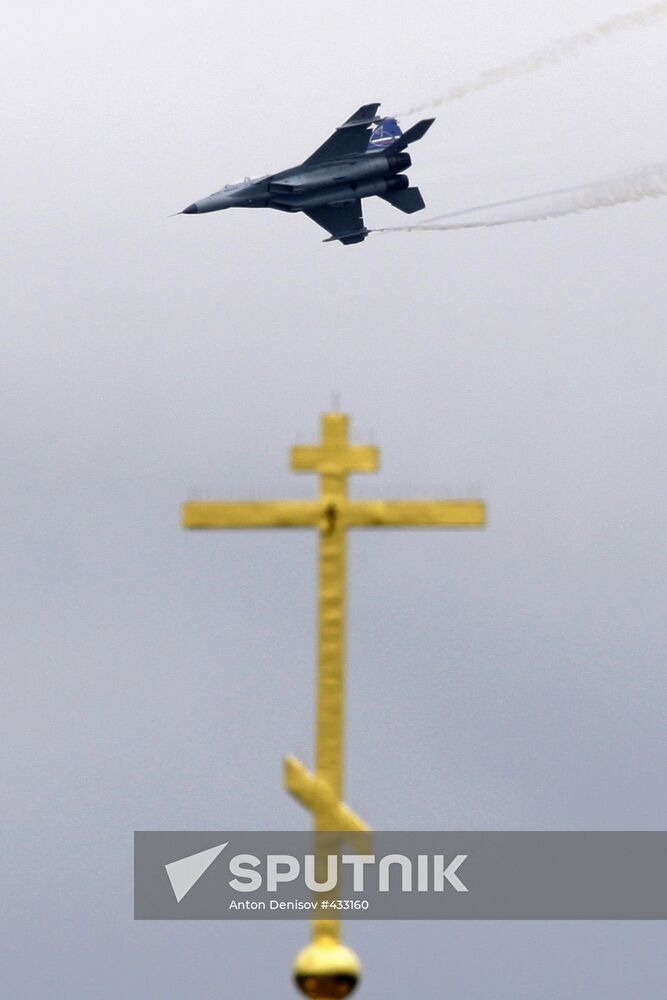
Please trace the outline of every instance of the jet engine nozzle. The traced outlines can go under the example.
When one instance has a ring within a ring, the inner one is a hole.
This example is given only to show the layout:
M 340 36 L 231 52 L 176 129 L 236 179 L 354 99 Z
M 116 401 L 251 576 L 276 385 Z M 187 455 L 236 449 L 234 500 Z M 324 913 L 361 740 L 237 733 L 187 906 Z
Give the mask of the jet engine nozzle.
M 410 155 L 406 152 L 399 152 L 397 153 L 389 153 L 387 156 L 387 160 L 390 172 L 395 173 L 401 172 L 409 168 L 412 164 Z
M 410 182 L 407 176 L 401 174 L 401 175 L 390 177 L 387 182 L 387 192 L 393 192 L 400 191 L 408 188 Z

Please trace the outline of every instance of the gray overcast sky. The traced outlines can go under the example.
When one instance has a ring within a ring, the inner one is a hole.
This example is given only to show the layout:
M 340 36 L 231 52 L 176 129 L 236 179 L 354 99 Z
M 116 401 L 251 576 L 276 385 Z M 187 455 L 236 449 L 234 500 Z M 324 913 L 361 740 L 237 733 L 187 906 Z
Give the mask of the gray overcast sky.
M 348 800 L 377 829 L 660 829 L 667 824 L 665 749 L 665 254 L 666 198 L 538 224 L 468 232 L 383 236 L 351 248 L 321 244 L 322 233 L 306 219 L 265 212 L 166 218 L 225 182 L 297 163 L 360 104 L 379 99 L 387 111 L 419 102 L 561 37 L 632 9 L 629 2 L 356 2 L 82 4 L 9 3 L 0 46 L 3 163 L 2 376 L 4 685 L 3 996 L 15 998 L 289 998 L 291 958 L 306 939 L 306 924 L 136 924 L 131 920 L 133 829 L 295 828 L 307 819 L 281 789 L 282 754 L 312 759 L 316 540 L 307 533 L 186 534 L 179 527 L 179 505 L 189 497 L 310 496 L 316 481 L 288 472 L 288 446 L 317 436 L 319 414 L 338 390 L 358 440 L 374 439 L 382 448 L 382 473 L 353 483 L 359 496 L 483 495 L 491 512 L 485 533 L 356 533 L 350 546 Z M 412 176 L 422 187 L 430 214 L 598 178 L 666 158 L 666 22 L 616 36 L 569 62 L 440 108 L 434 128 L 414 150 Z M 659 1000 L 667 990 L 664 924 L 355 924 L 345 934 L 364 962 L 366 1000 L 433 993 L 469 1000 Z M 367 207 L 368 224 L 397 224 L 402 218 L 378 200 Z

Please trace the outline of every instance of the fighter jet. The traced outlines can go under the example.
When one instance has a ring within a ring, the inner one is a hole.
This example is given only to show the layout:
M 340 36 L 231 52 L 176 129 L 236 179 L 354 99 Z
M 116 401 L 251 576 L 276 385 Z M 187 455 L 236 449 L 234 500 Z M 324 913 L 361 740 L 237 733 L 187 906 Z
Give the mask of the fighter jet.
M 425 203 L 418 188 L 410 186 L 404 172 L 411 166 L 411 157 L 405 150 L 409 144 L 422 138 L 433 123 L 433 118 L 420 120 L 403 134 L 395 118 L 377 116 L 379 102 L 361 107 L 300 165 L 280 172 L 227 185 L 219 191 L 191 204 L 180 214 L 201 214 L 234 207 L 260 208 L 267 207 L 290 213 L 302 212 L 331 234 L 324 242 L 339 241 L 345 245 L 363 242 L 369 232 L 364 223 L 361 199 L 377 195 L 404 213 L 410 214 L 425 208 Z

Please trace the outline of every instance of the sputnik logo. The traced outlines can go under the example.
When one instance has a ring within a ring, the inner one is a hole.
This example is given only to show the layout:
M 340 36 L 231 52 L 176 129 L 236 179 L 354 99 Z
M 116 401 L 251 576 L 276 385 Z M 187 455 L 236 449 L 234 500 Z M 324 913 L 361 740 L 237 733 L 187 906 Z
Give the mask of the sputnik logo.
M 226 847 L 228 842 L 180 859 L 165 865 L 165 869 L 177 901 L 179 903 L 204 874 Z

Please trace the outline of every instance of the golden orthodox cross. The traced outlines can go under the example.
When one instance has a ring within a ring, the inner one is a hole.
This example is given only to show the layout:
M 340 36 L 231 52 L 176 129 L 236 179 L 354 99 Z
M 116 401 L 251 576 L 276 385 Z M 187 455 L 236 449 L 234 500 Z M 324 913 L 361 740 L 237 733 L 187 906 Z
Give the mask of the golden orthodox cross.
M 291 755 L 285 759 L 286 788 L 313 814 L 316 831 L 366 832 L 367 826 L 343 801 L 344 688 L 346 537 L 348 529 L 356 527 L 420 527 L 465 528 L 483 527 L 485 520 L 485 506 L 480 500 L 349 500 L 346 481 L 351 473 L 378 471 L 379 451 L 372 445 L 352 445 L 348 439 L 348 416 L 333 412 L 322 416 L 322 439 L 319 445 L 293 446 L 291 455 L 293 471 L 318 473 L 322 479 L 319 499 L 302 501 L 237 502 L 191 501 L 183 506 L 183 525 L 190 529 L 270 528 L 311 527 L 319 531 L 319 602 L 316 758 L 314 773 Z M 359 974 L 355 956 L 340 944 L 340 923 L 334 919 L 313 921 L 313 945 L 297 961 L 297 980 L 308 996 L 345 996 L 345 975 L 332 982 L 333 971 L 348 968 L 350 981 Z

